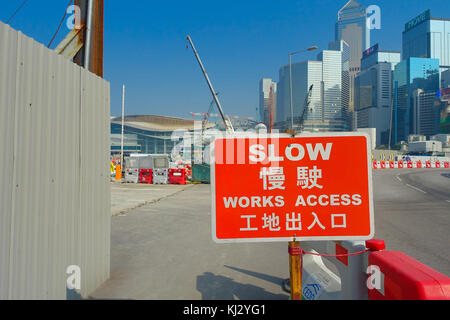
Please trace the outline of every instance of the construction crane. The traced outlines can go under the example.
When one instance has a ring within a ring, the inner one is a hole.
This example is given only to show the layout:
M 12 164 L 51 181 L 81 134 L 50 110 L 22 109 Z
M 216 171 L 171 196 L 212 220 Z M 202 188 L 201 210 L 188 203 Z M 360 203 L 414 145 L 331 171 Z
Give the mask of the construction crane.
M 272 131 L 273 123 L 273 118 L 272 116 L 273 112 L 272 107 L 273 109 L 273 87 L 271 84 L 270 88 L 269 99 L 269 133 L 273 132 Z
M 202 71 L 205 78 L 209 87 L 214 100 L 216 104 L 223 121 L 228 132 L 233 133 L 234 133 L 234 129 L 230 121 L 226 119 L 217 94 L 213 87 L 211 82 L 201 60 L 197 51 L 189 35 L 188 34 L 187 38 L 194 52 L 196 58 Z
M 212 116 L 213 115 L 212 112 L 214 108 L 214 101 L 211 101 L 208 111 L 205 116 L 203 121 L 202 122 L 202 136 L 206 128 L 206 125 L 209 120 L 210 116 Z M 218 116 L 219 115 L 214 115 L 216 116 Z
M 304 106 L 302 114 L 300 118 L 299 125 L 301 131 L 303 131 L 303 126 L 305 118 L 305 115 L 307 111 L 311 101 L 311 97 L 313 88 L 314 85 L 311 85 L 309 89 L 305 99 Z
M 208 112 L 206 113 L 198 113 L 190 112 L 191 116 L 194 117 L 196 116 L 201 117 L 203 118 L 202 123 L 202 136 L 206 128 L 207 123 L 210 117 L 217 117 L 220 115 L 212 113 L 214 109 L 214 105 L 215 101 L 213 100 L 212 100 L 209 106 Z M 217 97 L 219 94 L 220 93 L 216 93 Z

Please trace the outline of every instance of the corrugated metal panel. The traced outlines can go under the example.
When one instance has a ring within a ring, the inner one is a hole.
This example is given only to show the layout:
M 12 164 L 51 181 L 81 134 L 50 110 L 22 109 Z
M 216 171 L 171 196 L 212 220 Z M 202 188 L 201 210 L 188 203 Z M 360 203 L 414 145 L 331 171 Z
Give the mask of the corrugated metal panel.
M 0 289 L 0 299 L 8 299 L 9 265 L 10 231 L 11 225 L 12 185 L 12 177 L 14 141 L 14 109 L 16 73 L 16 62 L 10 58 L 17 56 L 17 35 L 8 31 L 9 30 L 0 23 L 0 115 L 0 166 L 2 169 L 0 188 Z
M 109 83 L 88 72 L 29 38 L 0 22 L 0 158 L 2 170 L 0 185 L 0 299 L 66 299 L 66 270 L 69 265 L 81 266 L 81 294 L 85 297 L 109 277 L 110 255 L 110 207 L 109 164 L 110 101 Z

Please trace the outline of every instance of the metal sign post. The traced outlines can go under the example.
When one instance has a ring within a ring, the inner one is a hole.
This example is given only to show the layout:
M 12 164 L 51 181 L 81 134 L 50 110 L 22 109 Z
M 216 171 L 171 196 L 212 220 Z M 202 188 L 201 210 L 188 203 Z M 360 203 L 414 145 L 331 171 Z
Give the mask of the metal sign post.
M 300 244 L 300 242 L 294 240 L 294 241 L 289 242 L 289 258 L 290 280 L 290 286 L 291 300 L 302 300 L 302 254 Z
M 211 183 L 212 205 L 212 237 L 216 243 L 245 242 L 263 242 L 284 241 L 289 242 L 289 253 L 291 296 L 294 301 L 302 298 L 301 286 L 302 252 L 299 241 L 313 241 L 370 240 L 374 234 L 372 168 L 370 153 L 370 137 L 364 133 L 327 133 L 325 134 L 303 134 L 296 136 L 288 134 L 237 134 L 215 139 L 211 146 Z

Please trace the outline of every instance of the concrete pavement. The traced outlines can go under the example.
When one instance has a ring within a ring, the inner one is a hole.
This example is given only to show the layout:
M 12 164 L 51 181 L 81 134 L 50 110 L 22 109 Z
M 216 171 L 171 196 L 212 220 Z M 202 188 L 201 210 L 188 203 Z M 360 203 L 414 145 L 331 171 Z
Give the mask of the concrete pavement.
M 111 279 L 90 296 L 101 299 L 242 299 L 289 299 L 288 294 L 281 289 L 282 280 L 288 278 L 288 256 L 286 243 L 215 244 L 211 239 L 210 208 L 210 185 L 195 185 L 185 189 L 166 186 L 153 186 L 166 196 L 159 201 L 134 209 L 125 215 L 112 218 Z M 375 237 L 386 240 L 387 250 L 399 250 L 444 274 L 450 276 L 450 170 L 426 169 L 374 170 Z M 137 197 L 136 189 L 141 187 L 133 185 L 125 185 Z
M 132 210 L 145 205 L 153 203 L 184 190 L 193 185 L 151 185 L 145 184 L 123 183 L 111 182 L 111 214 L 114 216 L 127 213 Z
M 287 243 L 233 244 L 215 244 L 211 236 L 210 209 L 210 185 L 195 185 L 160 201 L 136 209 L 123 216 L 113 217 L 112 222 L 111 255 L 111 278 L 91 296 L 100 299 L 229 299 L 289 299 L 288 294 L 281 289 L 282 280 L 288 278 L 288 262 Z

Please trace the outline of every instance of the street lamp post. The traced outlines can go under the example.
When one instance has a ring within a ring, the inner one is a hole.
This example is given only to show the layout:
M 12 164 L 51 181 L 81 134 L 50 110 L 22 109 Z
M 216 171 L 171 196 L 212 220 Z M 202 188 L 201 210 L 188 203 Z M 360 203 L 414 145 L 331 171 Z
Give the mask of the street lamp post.
M 291 131 L 293 128 L 293 98 L 292 79 L 292 68 L 291 59 L 292 55 L 309 51 L 313 51 L 319 48 L 316 46 L 312 46 L 305 50 L 296 51 L 288 54 L 289 58 L 289 77 L 290 97 L 290 103 L 291 123 Z

